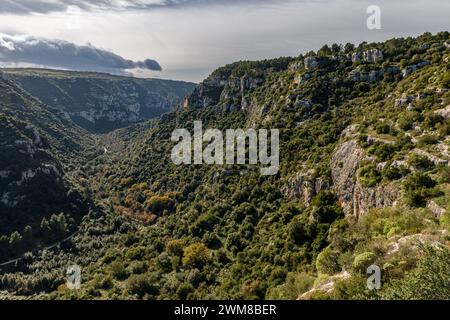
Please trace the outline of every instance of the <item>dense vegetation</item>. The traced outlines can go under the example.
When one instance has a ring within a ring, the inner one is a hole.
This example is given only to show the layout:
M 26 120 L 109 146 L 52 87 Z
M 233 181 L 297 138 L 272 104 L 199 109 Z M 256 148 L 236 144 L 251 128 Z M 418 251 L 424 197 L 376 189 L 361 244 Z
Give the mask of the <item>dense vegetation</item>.
M 194 90 L 182 107 L 159 120 L 116 131 L 101 138 L 111 152 L 89 159 L 82 168 L 95 203 L 90 206 L 91 212 L 82 221 L 79 233 L 60 249 L 28 254 L 15 268 L 5 269 L 0 279 L 0 289 L 19 295 L 47 298 L 96 299 L 114 298 L 131 299 L 298 299 L 418 299 L 449 298 L 450 278 L 448 270 L 450 219 L 448 195 L 450 191 L 449 146 L 450 123 L 443 109 L 450 104 L 449 33 L 443 32 L 436 35 L 425 34 L 417 38 L 395 39 L 381 43 L 327 46 L 303 56 L 256 62 L 243 61 L 220 68 Z M 210 166 L 206 165 L 176 166 L 171 161 L 171 132 L 177 128 L 193 129 L 193 120 L 202 120 L 205 128 L 280 128 L 281 168 L 276 176 L 261 176 L 257 166 L 245 165 Z M 348 141 L 355 141 L 361 159 L 351 180 L 361 195 L 371 194 L 367 212 L 356 216 L 345 208 L 346 198 L 334 186 L 337 167 L 345 167 L 345 163 L 334 163 L 336 150 Z M 81 291 L 68 290 L 64 285 L 64 269 L 70 262 L 83 266 L 83 286 Z M 383 270 L 382 290 L 368 291 L 366 269 L 374 263 Z M 290 186 L 292 181 L 305 174 L 316 185 L 319 180 L 321 187 L 311 191 L 307 200 L 303 189 Z M 375 62 L 352 58 L 353 54 L 366 52 L 372 48 L 383 51 L 383 60 Z M 352 77 L 353 70 L 378 76 L 363 80 Z M 401 70 L 420 63 L 426 62 L 409 74 L 401 74 Z M 395 196 L 395 205 L 384 205 L 386 198 Z

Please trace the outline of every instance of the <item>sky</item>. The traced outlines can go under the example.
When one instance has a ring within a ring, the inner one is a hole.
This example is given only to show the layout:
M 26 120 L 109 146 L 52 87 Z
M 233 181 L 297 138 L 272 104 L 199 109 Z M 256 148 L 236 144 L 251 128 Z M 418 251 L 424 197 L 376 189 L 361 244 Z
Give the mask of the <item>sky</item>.
M 26 67 L 31 66 L 73 70 L 98 71 L 119 74 L 200 82 L 219 66 L 241 60 L 253 60 L 295 55 L 318 49 L 326 44 L 351 42 L 357 44 L 363 41 L 381 41 L 394 37 L 414 36 L 428 32 L 450 31 L 450 1 L 444 0 L 215 0 L 0 0 L 0 66 Z M 368 29 L 367 24 L 367 8 L 374 4 L 380 8 L 381 29 Z

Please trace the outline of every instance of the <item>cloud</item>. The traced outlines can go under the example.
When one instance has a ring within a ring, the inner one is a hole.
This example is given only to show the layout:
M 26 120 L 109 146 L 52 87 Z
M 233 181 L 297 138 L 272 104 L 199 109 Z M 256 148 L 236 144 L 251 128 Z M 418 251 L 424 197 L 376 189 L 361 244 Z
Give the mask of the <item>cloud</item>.
M 106 72 L 116 74 L 126 74 L 128 69 L 143 69 L 148 70 L 161 71 L 162 69 L 158 62 L 151 59 L 147 59 L 143 61 L 136 61 L 128 60 L 112 52 L 97 48 L 90 44 L 81 46 L 62 40 L 53 40 L 28 36 L 13 36 L 4 34 L 0 34 L 0 63 L 11 65 L 30 64 L 32 65 L 66 69 L 70 70 Z
M 222 4 L 226 5 L 233 4 L 251 4 L 272 3 L 283 2 L 288 0 L 0 0 L 0 14 L 18 14 L 41 13 L 46 13 L 67 11 L 71 7 L 78 7 L 82 10 L 88 11 L 101 10 L 115 11 L 120 10 L 141 10 L 159 8 L 164 8 L 188 6 L 201 6 L 215 4 Z

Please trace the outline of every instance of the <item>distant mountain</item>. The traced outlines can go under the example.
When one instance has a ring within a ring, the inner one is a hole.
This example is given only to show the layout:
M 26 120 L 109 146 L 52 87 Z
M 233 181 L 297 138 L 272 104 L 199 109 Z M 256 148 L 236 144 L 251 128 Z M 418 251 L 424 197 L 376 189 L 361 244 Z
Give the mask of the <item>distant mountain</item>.
M 41 69 L 1 69 L 0 73 L 5 77 L 18 83 L 28 92 L 46 104 L 62 111 L 77 124 L 91 132 L 102 133 L 161 115 L 170 111 L 194 88 L 195 84 L 186 82 L 155 79 L 143 79 L 110 75 L 98 73 L 61 71 Z

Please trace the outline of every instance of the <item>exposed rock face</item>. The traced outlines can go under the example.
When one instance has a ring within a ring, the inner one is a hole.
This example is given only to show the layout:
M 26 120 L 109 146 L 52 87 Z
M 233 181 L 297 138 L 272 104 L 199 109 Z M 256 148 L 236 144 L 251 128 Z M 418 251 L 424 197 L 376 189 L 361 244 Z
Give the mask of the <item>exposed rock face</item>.
M 72 120 L 85 129 L 95 132 L 105 132 L 132 124 L 140 121 L 158 116 L 174 109 L 193 88 L 195 84 L 183 82 L 154 79 L 142 79 L 112 76 L 104 74 L 55 71 L 50 73 L 43 71 L 23 71 L 7 70 L 6 77 L 18 83 L 28 92 L 46 104 L 63 112 Z
M 310 73 L 306 72 L 307 73 L 297 75 L 294 79 L 294 83 L 298 85 L 307 81 L 311 79 L 311 77 L 312 77 Z
M 308 291 L 304 293 L 297 298 L 297 300 L 309 300 L 314 293 L 319 292 L 331 293 L 333 290 L 335 286 L 336 282 L 347 279 L 351 277 L 350 273 L 346 271 L 343 271 L 339 273 L 330 277 L 323 283 L 322 283 Z
M 359 218 L 372 208 L 382 208 L 395 206 L 396 202 L 399 197 L 399 191 L 392 185 L 387 185 L 370 188 L 363 187 L 358 180 L 357 173 L 360 162 L 366 160 L 366 161 L 371 159 L 366 157 L 363 149 L 359 147 L 356 141 L 350 140 L 338 146 L 333 155 L 331 164 L 333 184 L 333 188 L 337 195 L 346 215 L 352 215 Z
M 361 186 L 359 182 L 355 185 L 354 194 L 354 209 L 353 213 L 355 217 L 359 218 L 373 208 L 383 208 L 395 206 L 399 197 L 399 193 L 397 188 L 392 185 L 379 186 L 374 188 L 366 188 Z
M 209 105 L 217 104 L 220 100 L 220 97 L 224 88 L 227 83 L 227 79 L 217 76 L 211 76 L 205 80 L 196 87 L 191 95 L 186 99 L 185 104 L 186 107 L 205 107 Z
M 290 179 L 282 191 L 289 197 L 294 198 L 300 199 L 303 205 L 307 206 L 311 203 L 312 199 L 316 194 L 322 190 L 329 189 L 330 186 L 328 181 L 321 177 L 314 177 L 314 172 L 310 171 L 304 173 L 299 173 L 294 177 Z
M 420 93 L 413 95 L 408 95 L 404 93 L 401 98 L 395 100 L 395 106 L 398 107 L 406 105 L 411 103 L 415 101 L 418 102 L 422 100 L 426 97 L 426 94 Z

